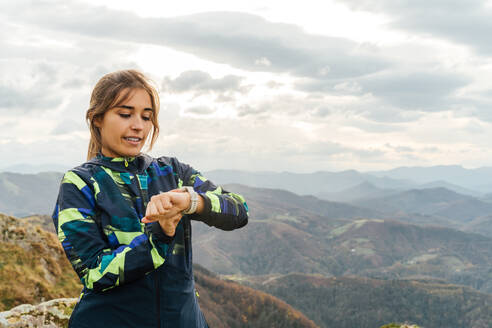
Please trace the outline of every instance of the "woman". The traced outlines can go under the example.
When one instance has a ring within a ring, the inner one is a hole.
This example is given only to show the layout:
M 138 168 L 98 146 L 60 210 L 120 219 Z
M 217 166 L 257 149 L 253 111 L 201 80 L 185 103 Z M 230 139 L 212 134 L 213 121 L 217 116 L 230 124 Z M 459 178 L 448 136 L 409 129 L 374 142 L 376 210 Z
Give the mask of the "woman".
M 197 302 L 192 269 L 191 220 L 197 220 L 224 230 L 232 230 L 247 225 L 248 211 L 243 197 L 216 186 L 191 167 L 172 157 L 153 158 L 140 152 L 147 140 L 151 150 L 159 131 L 158 117 L 159 107 L 158 93 L 143 74 L 134 70 L 126 70 L 108 74 L 101 78 L 94 88 L 86 116 L 91 134 L 87 162 L 69 171 L 64 175 L 53 217 L 58 236 L 68 258 L 84 286 L 82 293 L 70 319 L 69 327 L 208 327 Z

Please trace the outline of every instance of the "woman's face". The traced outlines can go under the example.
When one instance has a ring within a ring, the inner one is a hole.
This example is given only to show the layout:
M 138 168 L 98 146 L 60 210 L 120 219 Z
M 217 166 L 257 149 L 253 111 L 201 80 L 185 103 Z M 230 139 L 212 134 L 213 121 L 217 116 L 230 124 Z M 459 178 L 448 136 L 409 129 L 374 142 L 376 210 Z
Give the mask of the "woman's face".
M 150 131 L 154 127 L 150 117 L 153 115 L 151 99 L 149 94 L 143 89 L 135 89 L 130 91 L 131 93 L 127 100 L 115 107 L 109 109 L 100 120 L 96 120 L 93 124 L 100 129 L 102 147 L 101 151 L 104 156 L 111 157 L 133 157 L 138 155 L 143 147 Z M 117 103 L 122 94 L 124 95 L 127 89 L 121 91 L 116 102 Z

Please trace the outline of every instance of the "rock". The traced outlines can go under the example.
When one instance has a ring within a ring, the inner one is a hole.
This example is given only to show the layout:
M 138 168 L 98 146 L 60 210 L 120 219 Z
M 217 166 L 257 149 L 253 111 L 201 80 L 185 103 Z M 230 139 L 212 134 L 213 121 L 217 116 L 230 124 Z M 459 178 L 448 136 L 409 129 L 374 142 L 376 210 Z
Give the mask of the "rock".
M 29 328 L 33 327 L 58 328 L 67 327 L 71 313 L 77 301 L 77 298 L 60 298 L 41 303 L 37 305 L 23 304 L 4 312 L 0 312 L 0 328 Z

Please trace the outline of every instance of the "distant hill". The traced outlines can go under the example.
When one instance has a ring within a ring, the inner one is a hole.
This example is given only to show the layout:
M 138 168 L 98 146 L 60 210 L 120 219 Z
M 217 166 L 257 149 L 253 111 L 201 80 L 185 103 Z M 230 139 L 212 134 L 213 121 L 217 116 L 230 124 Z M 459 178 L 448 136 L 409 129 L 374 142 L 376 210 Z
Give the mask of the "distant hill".
M 468 328 L 472 327 L 489 328 L 492 321 L 492 295 L 480 293 L 470 288 L 461 286 L 451 285 L 436 281 L 396 280 L 389 281 L 355 277 L 334 277 L 328 278 L 320 276 L 300 274 L 290 274 L 261 281 L 257 279 L 253 285 L 283 300 L 300 310 L 311 318 L 321 327 L 354 328 L 369 328 L 378 327 L 389 322 L 412 322 L 422 327 L 443 328 Z
M 479 217 L 469 222 L 464 226 L 462 230 L 479 234 L 492 238 L 492 214 L 489 215 L 481 217 Z
M 208 228 L 200 223 L 194 224 L 194 258 L 197 262 L 222 274 L 235 274 L 258 275 L 295 272 L 318 273 L 328 276 L 352 274 L 389 279 L 396 279 L 404 277 L 431 277 L 442 278 L 454 283 L 465 284 L 484 291 L 492 292 L 492 239 L 481 235 L 462 232 L 448 228 L 412 225 L 389 220 L 348 219 L 330 219 L 314 214 L 299 215 L 277 209 L 271 211 L 269 216 L 260 220 L 252 218 L 247 226 L 237 231 L 227 232 Z M 261 205 L 268 209 L 268 200 Z
M 288 212 L 292 215 L 314 214 L 322 216 L 329 219 L 351 219 L 364 217 L 367 218 L 380 218 L 385 216 L 381 211 L 358 207 L 350 204 L 343 203 L 324 200 L 310 195 L 306 196 L 301 196 L 295 193 L 280 189 L 259 188 L 236 184 L 227 184 L 223 186 L 225 190 L 232 190 L 243 195 L 247 199 L 248 205 L 252 210 L 252 218 L 259 220 L 270 217 L 273 213 Z
M 370 198 L 354 201 L 353 205 L 383 212 L 390 213 L 405 212 L 409 214 L 415 213 L 423 215 L 430 215 L 447 219 L 461 223 L 466 223 L 478 217 L 492 213 L 492 204 L 481 201 L 473 197 L 460 194 L 445 188 L 433 188 L 429 189 L 414 189 L 387 196 L 376 198 Z
M 488 193 L 484 195 L 483 194 L 483 198 L 482 196 L 481 199 L 482 201 L 492 203 L 492 193 Z
M 392 221 L 360 220 L 335 229 L 329 236 L 330 254 L 340 266 L 345 269 L 341 274 L 353 274 L 378 278 L 393 279 L 421 277 L 428 277 L 441 278 L 453 283 L 468 285 L 484 292 L 492 292 L 492 239 L 481 235 L 468 233 L 440 227 L 424 227 Z
M 413 189 L 428 189 L 443 188 L 456 192 L 456 193 L 474 197 L 479 198 L 483 197 L 483 193 L 456 185 L 443 180 L 437 180 L 429 182 L 420 185 L 416 188 Z
M 33 304 L 52 299 L 66 297 L 77 297 L 82 289 L 80 282 L 68 261 L 56 236 L 37 225 L 43 218 L 28 218 L 30 224 L 26 224 L 26 219 L 20 219 L 0 214 L 0 311 L 4 311 L 21 304 Z M 229 327 L 277 327 L 313 328 L 318 327 L 300 312 L 278 299 L 263 292 L 231 282 L 221 280 L 214 274 L 199 266 L 195 266 L 196 288 L 200 295 L 199 302 L 207 320 L 212 327 L 224 328 Z
M 484 192 L 492 192 L 492 184 L 488 183 L 492 174 L 492 167 L 485 167 L 474 169 L 466 169 L 461 166 L 455 165 L 439 165 L 441 166 L 421 167 L 399 167 L 394 169 L 383 171 L 376 171 L 366 172 L 366 173 L 374 176 L 395 179 L 411 180 L 419 184 L 422 184 L 432 182 L 436 180 L 443 180 L 449 183 L 467 188 L 475 191 Z
M 35 214 L 51 214 L 53 211 L 61 180 L 63 174 L 54 172 L 46 172 L 38 174 L 23 174 L 6 172 L 0 174 L 0 208 L 0 212 L 18 217 L 28 216 Z
M 347 273 L 390 278 L 423 275 L 445 278 L 451 282 L 462 283 L 489 292 L 492 288 L 487 281 L 492 281 L 489 272 L 491 255 L 486 253 L 483 262 L 477 263 L 469 259 L 474 253 L 464 248 L 460 249 L 451 240 L 455 237 L 469 240 L 469 249 L 476 249 L 478 254 L 482 254 L 484 248 L 489 247 L 488 241 L 482 241 L 475 235 L 464 234 L 455 236 L 456 231 L 448 229 L 436 230 L 406 225 L 391 224 L 391 219 L 430 225 L 440 225 L 457 228 L 475 221 L 455 220 L 454 216 L 469 208 L 472 215 L 478 215 L 492 205 L 484 202 L 478 203 L 476 199 L 446 190 L 441 193 L 431 189 L 430 193 L 415 191 L 402 193 L 387 204 L 375 201 L 365 206 L 378 205 L 378 209 L 391 208 L 392 204 L 401 204 L 404 210 L 383 214 L 377 211 L 342 203 L 324 201 L 312 196 L 300 196 L 284 190 L 248 187 L 241 185 L 225 185 L 224 188 L 244 194 L 250 208 L 250 223 L 243 229 L 226 233 L 216 229 L 211 229 L 200 223 L 194 222 L 194 261 L 221 274 L 232 274 L 236 273 L 251 274 L 288 273 L 294 271 L 324 274 L 328 276 Z M 393 249 L 400 241 L 394 239 L 388 227 L 398 230 L 406 246 L 396 253 Z M 413 245 L 425 245 L 434 239 L 443 245 L 436 253 Z M 347 229 L 351 231 L 358 226 L 358 240 L 353 241 L 350 234 L 341 233 L 336 239 L 333 234 Z M 469 225 L 469 231 L 487 231 L 488 224 L 485 220 L 481 225 Z M 439 209 L 431 215 L 404 212 L 410 208 L 417 210 Z M 52 230 L 48 216 L 43 225 Z M 40 192 L 36 197 L 36 202 L 47 195 Z M 405 241 L 416 233 L 424 239 L 413 238 Z M 32 201 L 26 198 L 26 209 Z M 415 256 L 418 265 L 410 263 Z M 383 222 L 366 219 L 383 219 Z M 384 258 L 383 265 L 377 264 Z M 443 214 L 453 217 L 448 219 Z M 424 262 L 418 256 L 423 256 Z
M 391 189 L 386 189 L 380 188 L 369 182 L 365 181 L 360 184 L 338 192 L 331 192 L 319 193 L 315 195 L 320 198 L 333 201 L 344 202 L 352 202 L 356 200 L 369 198 L 382 197 L 401 192 L 401 190 Z
M 340 172 L 326 172 L 324 171 L 304 174 L 285 172 L 280 173 L 272 172 L 251 172 L 231 170 L 214 170 L 205 172 L 205 176 L 216 183 L 225 184 L 236 183 L 255 187 L 287 190 L 300 195 L 318 195 L 324 193 L 339 192 L 365 182 L 368 182 L 380 188 L 387 189 L 409 189 L 418 185 L 409 180 L 400 180 L 383 177 L 378 177 L 353 170 L 349 170 Z
M 199 296 L 199 303 L 208 323 L 212 327 L 222 328 L 261 327 L 268 328 L 273 327 L 312 328 L 318 327 L 314 322 L 307 318 L 304 314 L 277 298 L 271 295 L 249 287 L 243 286 L 235 282 L 221 280 L 214 274 L 200 266 L 194 266 L 195 279 Z
M 300 196 L 283 190 L 255 188 L 239 185 L 227 185 L 223 187 L 240 193 L 247 199 L 250 210 L 250 219 L 247 226 L 237 231 L 226 232 L 216 229 L 211 229 L 200 223 L 194 223 L 194 258 L 196 262 L 223 274 L 241 273 L 252 274 L 265 274 L 275 272 L 287 273 L 292 271 L 315 272 L 332 275 L 332 266 L 337 266 L 329 258 L 330 251 L 326 242 L 327 235 L 337 227 L 352 222 L 362 216 L 370 216 L 379 217 L 379 213 L 340 203 L 324 201 L 311 196 Z
M 51 215 L 53 210 L 63 173 L 22 174 L 5 172 L 0 174 L 0 193 L 2 197 L 0 201 L 0 212 L 19 217 L 39 214 L 44 215 Z M 286 181 L 286 188 L 274 187 L 278 194 L 286 197 L 283 202 L 287 202 L 290 198 L 288 190 L 297 194 L 311 195 L 330 186 L 334 186 L 332 182 L 320 180 L 318 175 L 299 175 L 292 174 L 292 181 Z M 325 210 L 323 215 L 339 216 L 347 214 L 352 215 L 346 211 L 358 212 L 359 217 L 365 211 L 364 216 L 373 216 L 374 211 L 361 210 L 347 204 L 333 204 L 324 203 L 319 199 L 311 196 L 299 200 L 303 203 L 307 202 L 315 207 L 315 211 Z M 275 185 L 284 179 L 283 174 L 273 174 L 264 176 L 240 172 L 236 175 L 249 186 L 255 186 L 255 181 L 264 189 L 270 185 Z M 215 182 L 222 184 L 230 184 L 238 179 L 228 180 L 228 174 L 220 175 L 216 179 L 206 176 Z M 252 188 L 263 196 L 274 191 L 263 192 Z M 297 186 L 296 181 L 304 181 Z M 345 173 L 350 176 L 358 173 Z M 255 191 L 249 195 L 256 195 Z M 290 176 L 290 172 L 284 174 Z M 333 173 L 334 177 L 339 175 Z
M 0 168 L 0 172 L 7 172 L 25 174 L 37 174 L 43 172 L 64 172 L 70 169 L 72 166 L 61 165 L 51 163 L 53 164 L 40 164 L 42 165 L 24 164 L 11 165 L 5 166 Z

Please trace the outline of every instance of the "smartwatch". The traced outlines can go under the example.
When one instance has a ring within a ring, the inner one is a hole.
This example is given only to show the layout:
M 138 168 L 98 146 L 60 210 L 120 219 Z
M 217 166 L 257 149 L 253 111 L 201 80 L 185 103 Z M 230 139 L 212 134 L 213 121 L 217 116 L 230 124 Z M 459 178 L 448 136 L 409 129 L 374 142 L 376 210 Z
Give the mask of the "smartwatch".
M 198 194 L 194 191 L 193 187 L 189 186 L 185 186 L 181 188 L 182 191 L 187 192 L 190 194 L 190 198 L 191 202 L 190 203 L 190 207 L 182 212 L 184 214 L 191 214 L 195 213 L 197 208 L 198 202 Z

